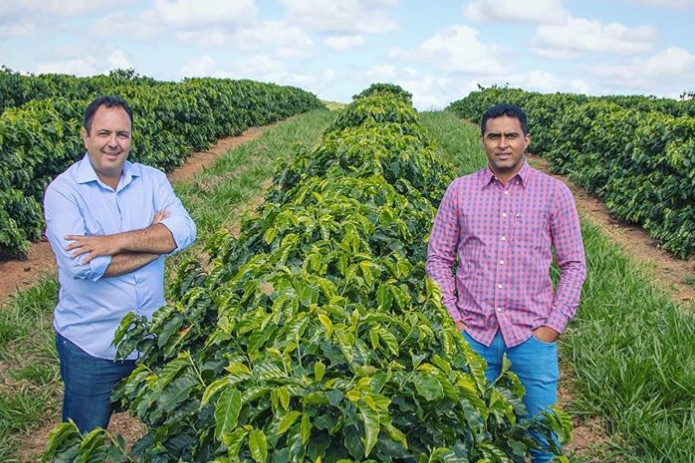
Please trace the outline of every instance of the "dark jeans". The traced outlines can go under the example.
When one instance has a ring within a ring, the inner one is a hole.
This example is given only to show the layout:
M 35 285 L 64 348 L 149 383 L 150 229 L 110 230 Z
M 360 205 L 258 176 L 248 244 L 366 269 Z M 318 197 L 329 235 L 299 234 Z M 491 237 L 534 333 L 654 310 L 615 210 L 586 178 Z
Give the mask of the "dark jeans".
M 68 340 L 56 333 L 56 342 L 57 350 L 60 361 L 60 370 L 64 385 L 62 420 L 66 423 L 70 418 L 74 421 L 81 433 L 86 433 L 98 427 L 106 428 L 113 410 L 113 405 L 110 398 L 114 386 L 123 378 L 128 376 L 135 367 L 135 361 L 113 361 L 93 357 L 85 352 Z

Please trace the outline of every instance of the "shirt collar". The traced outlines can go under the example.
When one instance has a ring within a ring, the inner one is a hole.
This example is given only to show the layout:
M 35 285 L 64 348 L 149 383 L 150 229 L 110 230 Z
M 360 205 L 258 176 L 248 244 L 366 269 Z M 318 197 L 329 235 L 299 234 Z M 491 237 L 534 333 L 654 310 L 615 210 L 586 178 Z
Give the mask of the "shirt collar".
M 95 181 L 104 188 L 108 187 L 100 181 L 89 159 L 89 155 L 85 154 L 83 158 L 78 162 L 77 181 L 79 183 L 87 183 Z M 119 191 L 127 186 L 132 181 L 133 177 L 140 177 L 140 171 L 130 162 L 127 159 L 124 164 L 123 171 L 119 180 L 117 191 Z
M 532 174 L 532 170 L 528 164 L 528 163 L 525 159 L 520 171 L 509 181 L 511 182 L 518 178 L 522 186 L 527 186 Z M 488 165 L 487 167 L 481 170 L 480 181 L 481 189 L 491 184 L 497 178 Z

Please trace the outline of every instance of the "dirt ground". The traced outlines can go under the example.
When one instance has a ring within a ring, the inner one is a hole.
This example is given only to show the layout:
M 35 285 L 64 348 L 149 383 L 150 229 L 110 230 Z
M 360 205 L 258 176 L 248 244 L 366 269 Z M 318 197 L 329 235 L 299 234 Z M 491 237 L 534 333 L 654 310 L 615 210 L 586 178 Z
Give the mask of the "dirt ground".
M 630 255 L 653 270 L 654 281 L 671 293 L 673 298 L 687 306 L 695 301 L 695 288 L 685 281 L 695 281 L 695 260 L 684 261 L 676 259 L 657 247 L 651 238 L 637 227 L 624 224 L 611 217 L 602 203 L 571 184 L 561 176 L 555 176 L 566 182 L 574 193 L 580 214 L 600 228 Z M 49 245 L 45 241 L 33 244 L 26 259 L 0 261 L 0 304 L 13 293 L 29 286 L 42 275 L 55 273 L 55 261 Z M 211 163 L 217 157 L 233 147 L 256 138 L 263 132 L 264 128 L 251 128 L 238 137 L 231 137 L 220 141 L 209 151 L 195 154 L 182 166 L 169 174 L 170 180 L 175 182 L 190 179 Z M 592 420 L 585 422 L 576 421 L 572 443 L 566 450 L 581 457 L 589 449 L 605 441 L 606 437 L 598 422 Z M 113 417 L 109 430 L 125 437 L 131 443 L 143 434 L 144 426 L 136 419 L 130 418 L 127 413 L 119 413 Z M 44 448 L 51 426 L 39 430 L 27 437 L 25 446 L 20 456 L 22 462 L 34 462 Z M 530 160 L 534 166 L 547 171 L 545 160 L 531 155 Z M 572 400 L 566 387 L 561 386 L 560 395 L 562 404 Z M 249 207 L 256 207 L 262 199 L 260 195 Z

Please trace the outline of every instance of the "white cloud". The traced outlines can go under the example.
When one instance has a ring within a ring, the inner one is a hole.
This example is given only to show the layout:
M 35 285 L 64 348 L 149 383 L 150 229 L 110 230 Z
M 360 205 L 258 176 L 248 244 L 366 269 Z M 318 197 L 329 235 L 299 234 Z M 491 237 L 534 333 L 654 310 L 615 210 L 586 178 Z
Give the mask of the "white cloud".
M 324 41 L 327 46 L 332 49 L 337 51 L 341 51 L 345 50 L 359 47 L 365 44 L 365 40 L 364 36 L 360 35 L 339 35 L 335 36 L 331 36 L 327 37 Z
M 117 0 L 32 0 L 14 1 L 4 0 L 0 2 L 0 15 L 5 17 L 10 16 L 21 16 L 27 13 L 40 12 L 45 14 L 63 16 L 71 16 L 90 11 L 115 7 L 122 6 L 124 2 Z
M 306 55 L 314 49 L 314 44 L 310 37 L 298 26 L 278 21 L 264 21 L 250 26 L 241 28 L 232 35 L 230 44 L 239 50 L 248 51 L 253 51 L 262 49 L 267 47 L 271 48 L 274 55 L 284 57 L 294 57 Z
M 35 23 L 27 18 L 15 21 L 12 20 L 4 22 L 0 22 L 0 39 L 4 38 L 22 36 L 28 36 L 34 34 L 37 28 Z
M 263 78 L 263 77 L 284 71 L 284 66 L 282 62 L 267 55 L 256 54 L 254 55 L 245 56 L 235 59 L 231 67 L 235 70 L 237 75 L 242 75 L 251 78 L 256 77 Z
M 208 54 L 204 54 L 204 55 L 191 59 L 181 67 L 181 72 L 184 77 L 200 77 L 211 76 L 215 74 L 217 65 L 216 61 Z
M 112 69 L 126 69 L 133 68 L 133 66 L 130 62 L 126 54 L 123 50 L 115 50 L 109 54 L 107 60 Z
M 581 79 L 572 79 L 569 83 L 568 91 L 572 93 L 583 94 L 589 94 L 591 88 L 589 84 L 585 81 Z
M 397 30 L 399 25 L 390 15 L 392 9 L 398 5 L 398 0 L 324 0 L 320 1 L 310 0 L 280 0 L 288 8 L 288 20 L 317 31 L 339 34 L 360 34 L 365 33 L 374 34 Z
M 167 31 L 156 14 L 151 10 L 147 10 L 133 16 L 123 12 L 119 12 L 106 15 L 92 22 L 89 32 L 96 37 L 104 37 L 108 38 L 119 34 L 132 39 L 148 41 Z M 169 33 L 177 32 L 169 30 Z
M 606 65 L 594 67 L 590 71 L 598 77 L 603 83 L 616 91 L 623 89 L 624 94 L 626 89 L 635 92 L 649 93 L 658 96 L 664 96 L 675 97 L 685 90 L 693 90 L 693 84 L 692 77 L 695 73 L 695 56 L 687 50 L 677 47 L 672 47 L 646 59 L 634 59 L 627 63 L 618 65 Z
M 88 49 L 84 48 L 77 50 L 73 50 L 54 54 L 53 60 L 42 63 L 36 65 L 35 73 L 49 73 L 70 74 L 78 76 L 89 76 L 107 73 L 112 70 L 134 68 L 126 54 L 123 50 L 114 50 L 107 54 L 105 59 L 95 57 L 100 56 L 93 52 L 93 47 Z
M 153 4 L 154 12 L 163 24 L 177 28 L 206 27 L 217 24 L 229 24 L 233 25 L 249 23 L 256 19 L 256 11 L 254 0 L 237 0 L 231 1 L 209 0 L 154 0 Z
M 590 20 L 578 18 L 570 18 L 565 26 L 540 26 L 531 40 L 533 50 L 536 54 L 551 58 L 573 58 L 584 52 L 606 53 L 622 55 L 638 54 L 651 51 L 658 36 L 658 30 L 651 26 L 628 27 L 617 23 L 604 24 L 597 20 Z
M 618 1 L 632 5 L 654 7 L 660 8 L 683 9 L 695 8 L 695 0 L 611 0 L 614 1 Z
M 391 52 L 391 58 L 404 58 L 428 63 L 441 70 L 481 74 L 487 74 L 496 72 L 505 67 L 498 58 L 504 54 L 504 50 L 499 47 L 482 43 L 477 39 L 478 31 L 468 26 L 451 26 L 439 31 L 436 35 L 426 40 L 415 50 L 404 52 L 397 50 Z
M 96 58 L 90 56 L 81 58 L 67 59 L 39 64 L 36 67 L 36 72 L 40 74 L 48 73 L 69 74 L 77 76 L 88 76 L 98 74 L 97 62 Z
M 255 23 L 257 14 L 254 0 L 237 0 L 233 1 L 211 0 L 154 0 L 150 9 L 145 9 L 134 15 L 123 11 L 105 16 L 92 23 L 91 32 L 97 36 L 111 36 L 115 33 L 124 34 L 128 37 L 143 40 L 149 40 L 159 37 L 174 38 L 182 43 L 202 47 L 223 47 L 233 42 L 232 36 L 238 29 Z
M 561 0 L 537 0 L 532 2 L 513 0 L 477 0 L 469 3 L 464 9 L 464 13 L 467 18 L 473 21 L 517 21 L 548 24 L 563 24 L 566 20 L 568 16 L 564 8 Z
M 222 47 L 227 44 L 230 40 L 228 35 L 224 29 L 219 27 L 212 27 L 204 30 L 178 31 L 173 34 L 176 39 L 183 43 L 203 47 Z
M 358 79 L 364 82 L 363 87 L 367 87 L 373 83 L 385 82 L 394 83 L 411 93 L 414 107 L 419 110 L 442 109 L 453 100 L 452 91 L 458 93 L 460 82 L 451 80 L 445 77 L 424 73 L 416 69 L 405 67 L 399 67 L 391 65 L 382 65 L 372 67 L 363 73 Z

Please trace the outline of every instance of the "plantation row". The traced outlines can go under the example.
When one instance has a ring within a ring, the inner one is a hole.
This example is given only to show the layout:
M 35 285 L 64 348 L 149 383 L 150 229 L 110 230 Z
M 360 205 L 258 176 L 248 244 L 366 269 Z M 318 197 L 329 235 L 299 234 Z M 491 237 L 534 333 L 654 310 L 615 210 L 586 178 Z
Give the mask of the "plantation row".
M 427 240 L 437 203 L 450 179 L 444 173 L 453 169 L 437 160 L 407 93 L 395 85 L 373 85 L 354 100 L 327 131 L 316 149 L 299 148 L 292 163 L 281 165 L 266 201 L 256 212 L 244 218 L 239 239 L 222 230 L 206 245 L 211 258 L 205 274 L 201 264 L 193 260 L 181 266 L 173 288 L 178 301 L 157 311 L 151 323 L 133 316 L 126 317 L 115 337 L 121 356 L 137 347 L 144 354 L 126 383 L 117 388 L 116 397 L 146 424 L 149 432 L 136 443 L 129 458 L 118 438 L 95 430 L 82 439 L 71 424 L 60 424 L 51 435 L 46 460 L 104 461 L 108 453 L 113 461 L 188 462 L 391 461 L 523 461 L 530 444 L 526 430 L 570 432 L 564 415 L 549 413 L 538 421 L 520 420 L 522 388 L 516 376 L 506 373 L 493 385 L 485 380 L 483 362 L 463 339 L 440 302 L 441 294 L 423 270 Z
M 479 120 L 484 110 L 494 103 L 507 102 L 521 106 L 528 113 L 532 138 L 530 149 L 551 161 L 553 172 L 567 175 L 575 183 L 601 198 L 613 214 L 623 220 L 640 225 L 667 250 L 683 259 L 695 254 L 695 99 L 681 102 L 636 96 L 624 97 L 589 97 L 581 95 L 559 94 L 547 95 L 515 89 L 493 87 L 471 93 L 463 99 L 452 103 L 449 108 L 466 119 Z
M 106 76 L 83 78 L 62 75 L 22 76 L 4 70 L 0 75 L 0 95 L 14 95 L 16 106 L 6 107 L 0 116 L 0 240 L 0 255 L 20 256 L 26 253 L 29 243 L 38 239 L 44 229 L 41 207 L 43 192 L 52 179 L 84 154 L 84 149 L 79 133 L 85 107 L 94 97 L 105 94 L 118 94 L 127 99 L 134 112 L 134 121 L 131 160 L 145 163 L 167 171 L 182 164 L 185 158 L 194 152 L 208 149 L 218 139 L 239 134 L 251 126 L 264 125 L 323 105 L 316 96 L 300 89 L 244 80 L 240 81 L 207 78 L 187 79 L 180 83 L 159 82 L 122 72 Z

